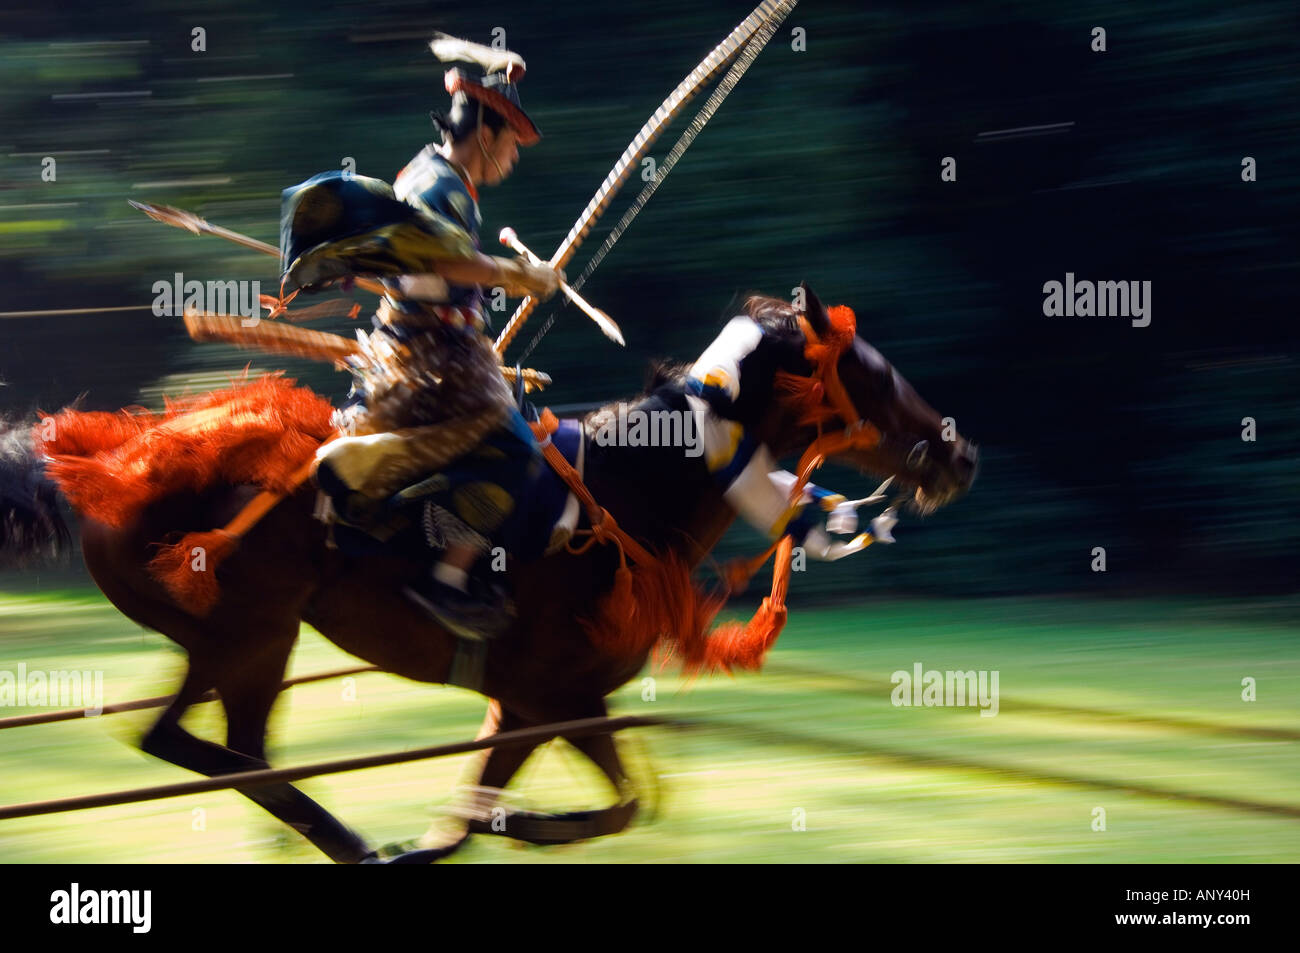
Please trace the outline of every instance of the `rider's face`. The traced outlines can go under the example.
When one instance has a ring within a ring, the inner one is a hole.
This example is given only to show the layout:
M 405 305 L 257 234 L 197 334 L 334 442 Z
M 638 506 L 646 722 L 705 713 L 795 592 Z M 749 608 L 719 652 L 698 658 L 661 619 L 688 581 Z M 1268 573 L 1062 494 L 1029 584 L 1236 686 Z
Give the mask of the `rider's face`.
M 488 154 L 495 159 L 495 163 L 487 161 L 485 172 L 485 183 L 492 185 L 498 184 L 510 175 L 519 157 L 516 133 L 506 125 L 501 130 L 495 133 L 487 129 L 483 129 L 483 145 Z

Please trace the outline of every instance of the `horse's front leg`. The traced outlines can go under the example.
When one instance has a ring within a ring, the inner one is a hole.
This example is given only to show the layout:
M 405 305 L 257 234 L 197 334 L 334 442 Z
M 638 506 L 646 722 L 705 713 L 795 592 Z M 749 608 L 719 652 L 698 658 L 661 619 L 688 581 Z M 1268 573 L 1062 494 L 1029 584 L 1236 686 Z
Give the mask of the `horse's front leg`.
M 490 832 L 503 833 L 508 813 L 497 805 L 503 790 L 536 748 L 537 744 L 521 744 L 488 749 L 477 757 L 474 783 L 465 790 L 461 799 L 452 812 L 432 825 L 429 830 L 418 842 L 420 849 L 441 851 L 444 857 L 462 845 L 476 825 L 486 825 Z M 504 708 L 499 701 L 491 699 L 476 741 L 503 732 L 529 727 L 531 723 Z
M 610 783 L 617 797 L 615 804 L 603 810 L 588 812 L 590 836 L 602 836 L 622 831 L 631 823 L 639 808 L 635 785 L 624 769 L 613 733 L 606 733 L 573 737 L 564 736 L 566 740 L 596 765 Z M 609 709 L 602 698 L 589 717 L 606 717 Z
M 616 833 L 627 827 L 637 810 L 637 803 L 612 738 L 607 734 L 563 737 L 594 762 L 610 781 L 618 797 L 614 804 L 605 808 L 552 814 L 509 810 L 496 805 L 501 789 L 537 745 L 520 745 L 512 756 L 509 749 L 495 748 L 486 765 L 478 788 L 469 827 L 470 833 L 493 833 L 537 844 L 562 844 Z M 597 698 L 588 702 L 568 705 L 548 712 L 545 723 L 605 717 L 608 710 L 603 699 Z M 510 720 L 507 715 L 500 723 L 503 730 L 535 724 L 516 719 Z
M 619 799 L 619 804 L 628 807 L 628 823 L 637 808 L 636 791 L 634 783 L 625 771 L 612 733 L 569 738 L 565 739 L 596 765 L 609 781 Z
M 262 655 L 238 667 L 238 672 L 214 672 L 220 664 L 206 664 L 202 653 L 191 652 L 191 665 L 181 691 L 144 738 L 141 747 L 145 752 L 182 767 L 213 777 L 270 767 L 264 758 L 265 731 L 271 707 L 280 688 L 284 665 Z M 361 838 L 312 799 L 287 782 L 236 790 L 303 835 L 335 862 L 355 864 L 371 855 L 371 850 Z M 217 688 L 226 711 L 228 727 L 228 748 L 196 737 L 179 725 L 182 713 L 211 687 Z

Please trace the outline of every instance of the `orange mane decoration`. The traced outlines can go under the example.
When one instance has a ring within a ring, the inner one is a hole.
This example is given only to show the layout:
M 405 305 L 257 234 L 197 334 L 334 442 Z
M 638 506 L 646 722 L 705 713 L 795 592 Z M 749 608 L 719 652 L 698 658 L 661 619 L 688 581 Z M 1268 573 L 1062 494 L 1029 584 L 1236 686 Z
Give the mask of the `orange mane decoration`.
M 778 371 L 775 378 L 775 387 L 782 400 L 794 409 L 800 424 L 819 427 L 845 410 L 837 396 L 844 393 L 839 381 L 837 366 L 840 356 L 851 346 L 856 333 L 856 316 L 848 306 L 838 305 L 829 308 L 830 331 L 823 337 L 819 337 L 805 318 L 800 317 L 799 323 L 806 340 L 804 356 L 813 366 L 813 372 L 806 377 Z M 845 423 L 853 423 L 857 417 L 855 412 Z

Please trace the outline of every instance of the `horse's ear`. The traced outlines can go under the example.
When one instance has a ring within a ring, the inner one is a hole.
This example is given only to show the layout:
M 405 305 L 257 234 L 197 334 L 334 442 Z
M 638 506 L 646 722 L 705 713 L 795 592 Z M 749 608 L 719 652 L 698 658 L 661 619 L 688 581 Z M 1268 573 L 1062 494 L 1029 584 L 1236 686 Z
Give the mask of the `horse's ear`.
M 805 302 L 803 312 L 806 319 L 819 338 L 825 337 L 831 331 L 831 324 L 828 311 L 805 281 L 799 285 Z

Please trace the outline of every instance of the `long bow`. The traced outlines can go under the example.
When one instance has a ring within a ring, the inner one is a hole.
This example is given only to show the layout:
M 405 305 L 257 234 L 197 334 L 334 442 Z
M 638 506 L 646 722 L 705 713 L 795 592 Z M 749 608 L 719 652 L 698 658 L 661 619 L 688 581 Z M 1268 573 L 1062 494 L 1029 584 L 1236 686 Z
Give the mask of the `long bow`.
M 681 110 L 722 68 L 728 64 L 765 25 L 782 18 L 795 6 L 798 0 L 763 0 L 676 88 L 664 101 L 636 135 L 613 167 L 549 262 L 552 267 L 564 267 L 614 196 L 663 131 Z M 524 299 L 506 324 L 494 345 L 498 356 L 502 355 L 538 302 L 529 296 Z

